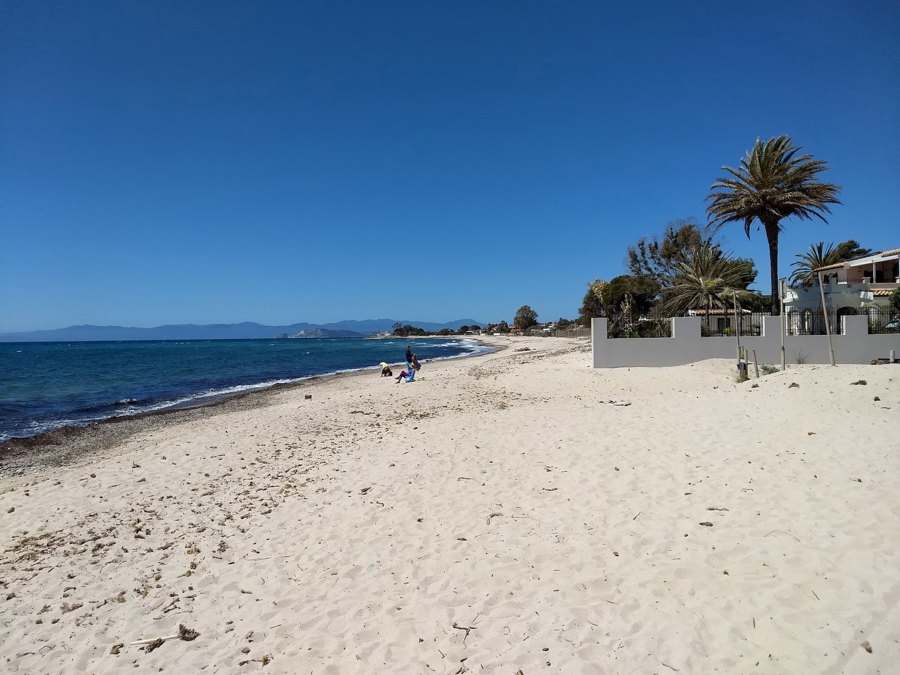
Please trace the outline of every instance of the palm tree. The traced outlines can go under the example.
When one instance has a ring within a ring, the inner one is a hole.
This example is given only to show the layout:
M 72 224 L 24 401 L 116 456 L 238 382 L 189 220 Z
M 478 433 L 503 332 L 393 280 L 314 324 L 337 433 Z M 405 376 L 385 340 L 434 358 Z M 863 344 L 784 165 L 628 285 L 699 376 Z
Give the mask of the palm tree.
M 791 284 L 799 284 L 805 287 L 809 287 L 815 284 L 817 276 L 816 269 L 832 265 L 842 261 L 839 251 L 835 249 L 833 243 L 825 246 L 824 242 L 819 242 L 811 246 L 806 254 L 799 254 L 795 256 L 798 260 L 792 263 L 791 267 L 795 268 L 789 279 Z
M 789 279 L 791 284 L 800 284 L 805 287 L 809 287 L 815 284 L 817 279 L 816 269 L 836 264 L 844 261 L 866 256 L 872 253 L 871 249 L 861 247 L 857 241 L 852 239 L 836 245 L 829 243 L 826 247 L 823 241 L 812 245 L 807 253 L 795 255 L 799 259 L 790 265 L 795 268 Z
M 717 179 L 711 188 L 707 210 L 710 224 L 716 228 L 730 222 L 743 221 L 746 235 L 750 237 L 750 228 L 754 219 L 761 221 L 767 237 L 770 261 L 771 293 L 771 309 L 773 316 L 779 313 L 778 292 L 778 236 L 782 229 L 781 220 L 792 215 L 805 219 L 816 217 L 826 223 L 823 213 L 830 213 L 829 204 L 841 204 L 836 197 L 840 189 L 838 185 L 817 181 L 817 175 L 828 169 L 826 161 L 814 159 L 808 154 L 796 156 L 801 148 L 794 146 L 790 136 L 782 135 L 762 142 L 758 138 L 751 152 L 746 153 L 739 168 L 721 167 L 732 176 Z
M 706 308 L 707 330 L 710 326 L 710 315 L 713 308 L 723 309 L 732 305 L 736 293 L 738 297 L 745 298 L 748 294 L 745 288 L 748 281 L 746 264 L 723 253 L 714 245 L 705 244 L 692 249 L 675 263 L 675 275 L 673 285 L 663 290 L 664 296 L 663 307 L 672 314 L 679 315 L 690 309 Z

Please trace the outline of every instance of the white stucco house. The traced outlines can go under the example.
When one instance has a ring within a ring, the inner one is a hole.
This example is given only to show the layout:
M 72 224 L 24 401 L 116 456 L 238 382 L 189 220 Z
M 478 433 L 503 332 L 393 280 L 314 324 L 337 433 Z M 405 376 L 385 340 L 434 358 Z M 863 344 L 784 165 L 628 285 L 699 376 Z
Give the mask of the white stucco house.
M 839 263 L 814 270 L 822 273 L 824 295 L 829 311 L 837 317 L 843 315 L 870 314 L 874 318 L 889 306 L 889 296 L 900 284 L 900 249 L 892 249 Z M 788 319 L 788 331 L 793 334 L 815 332 L 812 326 L 816 313 L 821 314 L 821 293 L 818 283 L 810 287 L 790 287 L 785 290 L 784 311 Z

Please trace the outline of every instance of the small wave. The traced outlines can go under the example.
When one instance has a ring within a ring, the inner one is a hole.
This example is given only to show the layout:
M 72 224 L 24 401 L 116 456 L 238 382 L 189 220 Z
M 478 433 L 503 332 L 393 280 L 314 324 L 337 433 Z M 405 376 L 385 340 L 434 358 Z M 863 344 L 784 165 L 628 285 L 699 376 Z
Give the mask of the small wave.
M 64 418 L 66 419 L 58 419 L 42 421 L 31 421 L 19 428 L 4 432 L 0 432 L 0 443 L 2 443 L 16 438 L 27 438 L 66 427 L 83 427 L 101 421 L 106 418 L 101 418 L 86 420 L 81 418 L 75 419 Z
M 424 347 L 439 348 L 456 348 L 463 347 L 468 349 L 479 346 L 478 341 L 472 338 L 458 338 L 439 342 L 436 341 L 428 344 Z

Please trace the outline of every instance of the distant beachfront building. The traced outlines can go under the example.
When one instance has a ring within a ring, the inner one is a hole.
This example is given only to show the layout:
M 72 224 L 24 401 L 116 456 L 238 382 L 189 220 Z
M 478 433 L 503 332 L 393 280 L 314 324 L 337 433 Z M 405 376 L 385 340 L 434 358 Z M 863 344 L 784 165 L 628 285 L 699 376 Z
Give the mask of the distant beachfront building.
M 845 315 L 868 314 L 873 321 L 882 320 L 887 310 L 891 293 L 900 286 L 900 249 L 893 249 L 819 268 L 813 271 L 822 274 L 823 288 L 827 307 L 838 316 Z M 818 332 L 814 327 L 816 312 L 821 313 L 821 293 L 818 283 L 808 287 L 802 286 L 790 287 L 785 290 L 784 307 L 790 334 L 800 334 Z

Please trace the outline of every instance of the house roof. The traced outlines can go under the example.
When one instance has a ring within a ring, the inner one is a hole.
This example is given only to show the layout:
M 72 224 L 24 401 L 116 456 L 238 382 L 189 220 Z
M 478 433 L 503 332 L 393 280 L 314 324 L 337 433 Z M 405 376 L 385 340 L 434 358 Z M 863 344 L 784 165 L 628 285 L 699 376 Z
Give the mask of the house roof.
M 880 262 L 880 259 L 900 255 L 900 248 L 883 251 L 879 253 L 875 253 L 858 258 L 844 261 L 830 265 L 813 269 L 815 272 L 854 267 L 860 265 Z

